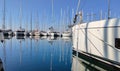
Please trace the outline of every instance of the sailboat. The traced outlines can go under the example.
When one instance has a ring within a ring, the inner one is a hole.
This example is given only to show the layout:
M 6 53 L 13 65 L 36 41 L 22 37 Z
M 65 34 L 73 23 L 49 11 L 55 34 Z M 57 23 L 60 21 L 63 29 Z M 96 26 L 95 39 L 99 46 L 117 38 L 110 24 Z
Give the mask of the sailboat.
M 101 62 L 105 63 L 109 65 L 110 64 L 116 67 L 120 68 L 120 32 L 119 34 L 120 30 L 120 19 L 116 18 L 110 18 L 110 0 L 108 0 L 108 18 L 103 20 L 94 21 L 85 23 L 81 22 L 77 24 L 72 27 L 73 43 L 73 51 L 77 52 L 91 58 L 96 59 Z M 79 15 L 81 19 L 82 19 L 82 13 L 79 14 Z M 78 14 L 76 14 L 74 22 L 75 22 L 76 18 L 78 15 Z
M 15 36 L 25 36 L 26 35 L 25 29 L 22 28 L 22 10 L 20 5 L 20 26 L 19 29 L 18 29 L 15 31 Z M 21 4 L 20 4 L 21 5 Z
M 58 36 L 58 33 L 53 30 L 55 29 L 51 26 L 49 29 L 48 33 L 48 37 L 49 36 L 55 37 Z
M 72 35 L 71 28 L 68 27 L 68 29 L 63 31 L 62 36 L 63 37 L 71 37 Z M 68 19 L 64 20 L 63 19 L 63 24 L 67 23 Z M 65 16 L 65 11 L 64 14 Z M 66 18 L 67 18 L 67 17 L 66 16 Z M 65 23 L 65 21 L 66 21 L 66 22 Z M 65 27 L 64 28 L 65 30 Z
M 54 28 L 52 27 L 54 26 L 51 26 L 48 31 L 47 34 L 48 32 L 48 36 L 54 37 L 58 36 L 58 35 Z M 53 0 L 52 1 L 52 22 L 51 22 L 53 25 L 54 15 L 53 4 Z
M 5 27 L 6 21 L 6 6 L 5 8 L 6 5 L 5 0 L 3 2 L 4 7 L 3 5 L 3 18 L 2 31 L 4 36 L 10 36 L 8 35 L 12 34 L 12 30 L 10 29 L 6 29 L 6 25 Z
M 67 30 L 62 33 L 62 37 L 71 37 L 72 35 L 71 31 Z

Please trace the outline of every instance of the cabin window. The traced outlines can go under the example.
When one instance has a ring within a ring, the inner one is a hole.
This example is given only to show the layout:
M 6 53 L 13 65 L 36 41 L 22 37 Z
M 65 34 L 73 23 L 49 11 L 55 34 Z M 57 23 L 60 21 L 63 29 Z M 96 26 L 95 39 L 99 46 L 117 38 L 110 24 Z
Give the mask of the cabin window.
M 115 38 L 115 47 L 119 49 L 120 49 L 120 38 Z

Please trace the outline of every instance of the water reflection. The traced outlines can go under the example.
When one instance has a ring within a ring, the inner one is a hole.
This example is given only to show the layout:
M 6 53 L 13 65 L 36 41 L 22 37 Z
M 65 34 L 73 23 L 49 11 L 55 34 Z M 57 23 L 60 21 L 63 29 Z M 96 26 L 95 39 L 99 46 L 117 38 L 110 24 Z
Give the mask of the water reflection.
M 104 69 L 100 69 L 98 66 L 98 68 L 94 65 L 90 63 L 84 61 L 79 58 L 80 57 L 73 56 L 73 62 L 72 67 L 72 71 L 106 71 Z
M 4 71 L 3 67 L 3 63 L 1 59 L 0 60 L 0 71 Z
M 3 66 L 5 71 L 71 71 L 72 54 L 72 42 L 68 40 L 66 41 L 65 39 L 50 37 L 33 37 L 29 38 L 23 37 L 14 37 L 5 39 L 4 38 L 4 42 L 0 43 L 0 57 L 3 61 Z
M 6 71 L 101 71 L 108 70 L 104 68 L 106 67 L 100 67 L 100 65 L 97 65 L 93 63 L 97 63 L 91 59 L 88 61 L 86 60 L 87 58 L 79 56 L 78 57 L 78 53 L 76 54 L 73 53 L 72 48 L 72 43 L 71 38 L 67 38 L 67 37 L 62 38 L 58 37 L 59 38 L 49 37 L 33 37 L 29 38 L 25 37 L 13 37 L 9 39 L 4 39 L 3 42 L 0 43 L 0 62 L 0 67 L 1 71 L 4 69 Z

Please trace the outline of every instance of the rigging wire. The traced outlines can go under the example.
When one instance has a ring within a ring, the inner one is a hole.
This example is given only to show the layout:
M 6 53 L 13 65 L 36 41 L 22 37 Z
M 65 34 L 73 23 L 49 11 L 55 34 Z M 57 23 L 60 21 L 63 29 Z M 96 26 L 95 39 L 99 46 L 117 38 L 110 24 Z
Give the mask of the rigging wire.
M 86 4 L 86 2 L 83 2 L 83 5 L 81 5 L 81 9 L 80 6 L 80 0 L 78 2 L 76 13 L 77 14 L 79 9 L 79 7 L 81 11 L 85 6 Z

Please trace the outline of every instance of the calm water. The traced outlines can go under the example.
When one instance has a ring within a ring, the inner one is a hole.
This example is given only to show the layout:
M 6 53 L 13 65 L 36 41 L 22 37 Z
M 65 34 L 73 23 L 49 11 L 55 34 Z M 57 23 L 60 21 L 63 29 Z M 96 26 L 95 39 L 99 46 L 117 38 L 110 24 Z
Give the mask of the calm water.
M 24 38 L 26 39 L 21 38 L 17 38 L 17 39 L 14 37 L 10 39 L 5 39 L 5 41 L 0 43 L 0 57 L 2 61 L 4 71 L 104 71 L 104 69 L 98 67 L 99 65 L 97 66 L 93 64 L 90 63 L 92 62 L 87 62 L 76 55 L 75 56 L 72 52 L 72 42 L 71 38 L 60 38 L 46 37 L 38 38 L 40 37 L 28 38 Z M 1 63 L 0 65 L 0 70 L 1 68 Z M 91 61 L 93 61 L 92 59 Z
M 40 39 L 38 37 L 33 39 L 27 38 L 23 39 L 19 38 L 19 39 L 14 38 L 10 39 L 4 39 L 6 40 L 2 43 L 0 43 L 0 57 L 3 63 L 3 67 L 5 71 L 71 71 L 72 65 L 72 42 L 70 38 L 66 38 L 66 40 L 64 40 L 61 38 L 56 38 L 56 40 L 52 37 L 47 37 L 49 38 L 44 37 Z

